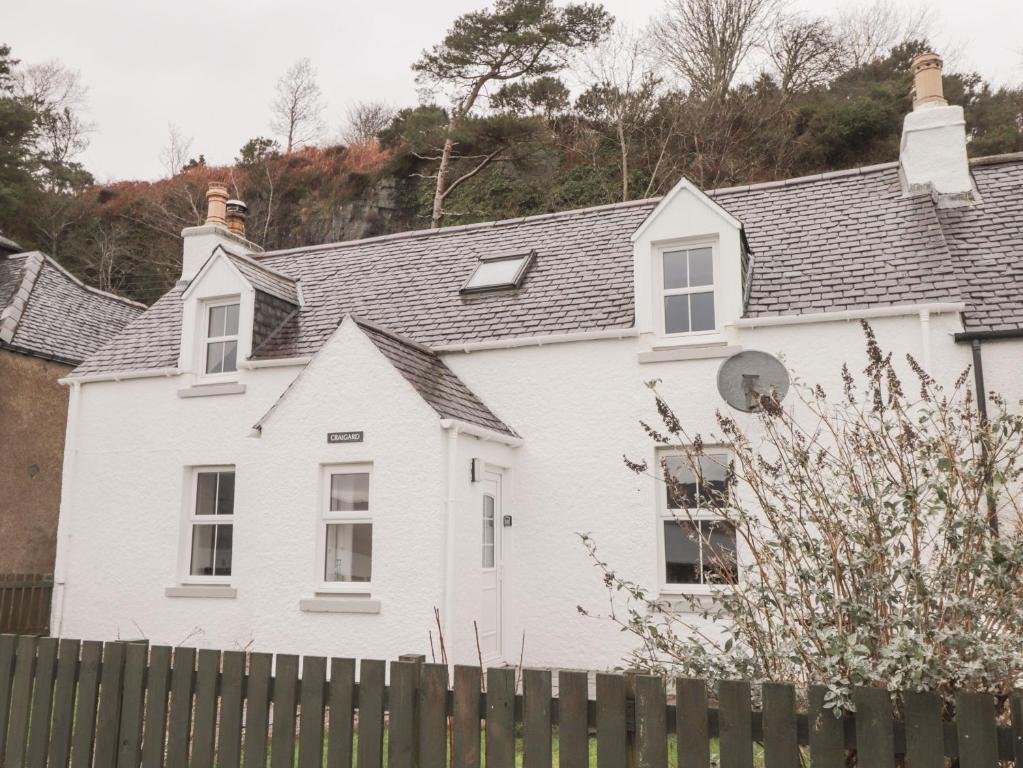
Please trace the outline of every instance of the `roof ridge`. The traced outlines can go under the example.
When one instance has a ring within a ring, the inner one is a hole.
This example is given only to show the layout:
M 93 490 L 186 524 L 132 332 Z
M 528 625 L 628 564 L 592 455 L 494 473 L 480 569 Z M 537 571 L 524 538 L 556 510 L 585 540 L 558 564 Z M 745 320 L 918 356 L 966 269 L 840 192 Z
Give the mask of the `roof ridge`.
M 40 251 L 32 253 L 39 253 L 44 260 L 74 282 L 81 288 L 101 296 L 144 309 L 148 308 L 145 304 L 89 285 L 73 274 L 48 255 Z
M 19 286 L 12 296 L 8 304 L 0 313 L 0 341 L 7 344 L 11 343 L 17 331 L 21 318 L 44 262 L 44 255 L 38 251 L 33 251 L 22 254 L 26 257 L 26 263 L 23 269 Z
M 407 346 L 411 347 L 427 354 L 441 361 L 440 356 L 433 350 L 429 347 L 401 334 L 366 320 L 354 313 L 348 313 L 348 316 L 358 325 L 363 328 L 379 333 Z
M 224 249 L 226 254 L 231 258 L 237 258 L 252 266 L 281 279 L 297 284 L 299 280 L 276 270 L 262 263 L 255 259 L 249 254 L 237 253 Z
M 1007 153 L 970 158 L 968 163 L 972 166 L 981 166 L 994 165 L 1015 162 L 1023 162 L 1023 152 L 1011 152 Z
M 829 179 L 865 175 L 899 167 L 899 161 L 891 161 L 889 162 L 834 171 L 830 171 L 798 177 L 758 183 L 712 189 L 705 192 L 708 196 L 712 196 L 765 189 L 795 186 Z
M 364 238 L 263 252 L 250 257 L 261 261 L 263 258 L 287 255 L 300 252 L 304 253 L 348 247 L 372 243 L 432 236 L 437 237 L 472 230 L 506 226 L 547 219 L 555 219 L 600 211 L 638 207 L 658 203 L 662 197 L 658 196 L 627 201 L 519 217 L 430 229 L 417 229 Z

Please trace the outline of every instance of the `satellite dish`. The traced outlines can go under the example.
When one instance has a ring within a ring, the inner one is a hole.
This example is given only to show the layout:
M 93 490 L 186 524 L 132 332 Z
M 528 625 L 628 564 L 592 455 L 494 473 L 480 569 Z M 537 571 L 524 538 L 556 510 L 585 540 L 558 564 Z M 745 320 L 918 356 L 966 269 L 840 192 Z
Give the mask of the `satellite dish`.
M 781 400 L 786 396 L 790 382 L 788 373 L 783 364 L 775 357 L 765 352 L 752 350 L 737 353 L 723 361 L 717 373 L 717 388 L 722 398 L 733 408 L 748 413 L 758 410 L 759 396 L 772 395 Z

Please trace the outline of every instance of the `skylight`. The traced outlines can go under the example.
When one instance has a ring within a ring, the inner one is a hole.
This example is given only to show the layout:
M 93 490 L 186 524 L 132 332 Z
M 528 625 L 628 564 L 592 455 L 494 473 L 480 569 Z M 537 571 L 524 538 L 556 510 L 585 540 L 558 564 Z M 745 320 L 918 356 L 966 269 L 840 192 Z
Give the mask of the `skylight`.
M 462 289 L 463 293 L 515 288 L 519 287 L 535 256 L 535 250 L 530 252 L 505 255 L 494 255 L 481 258 L 473 273 Z

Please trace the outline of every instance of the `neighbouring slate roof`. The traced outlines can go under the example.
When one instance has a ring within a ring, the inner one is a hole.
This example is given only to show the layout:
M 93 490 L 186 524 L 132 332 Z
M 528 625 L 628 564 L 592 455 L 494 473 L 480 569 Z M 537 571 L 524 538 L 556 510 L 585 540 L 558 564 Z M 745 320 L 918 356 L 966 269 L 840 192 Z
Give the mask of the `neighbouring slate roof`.
M 145 311 L 144 305 L 87 286 L 47 256 L 38 252 L 30 252 L 0 258 L 0 345 L 25 353 L 76 365 L 96 352 Z
M 356 320 L 360 327 L 381 352 L 441 418 L 449 418 L 467 422 L 511 436 L 517 436 L 516 432 L 497 417 L 457 376 L 437 355 L 428 348 L 373 325 Z
M 429 347 L 506 338 L 632 327 L 633 321 L 632 234 L 660 201 L 653 199 L 574 211 L 416 232 L 255 255 L 247 259 L 302 284 L 302 306 L 256 352 L 260 359 L 314 354 L 348 313 Z M 711 191 L 712 198 L 742 223 L 754 255 L 747 316 L 806 313 L 924 302 L 965 301 L 967 328 L 1023 328 L 1023 285 L 1018 278 L 1023 158 L 1022 154 L 972 163 L 982 200 L 970 207 L 940 211 L 929 196 L 902 197 L 896 163 L 784 181 Z M 77 370 L 82 374 L 176 365 L 180 328 L 180 289 L 173 289 L 115 341 Z M 536 252 L 536 259 L 519 290 L 467 296 L 458 292 L 482 255 L 513 250 Z M 998 272 L 997 290 L 986 291 L 992 281 L 982 275 Z

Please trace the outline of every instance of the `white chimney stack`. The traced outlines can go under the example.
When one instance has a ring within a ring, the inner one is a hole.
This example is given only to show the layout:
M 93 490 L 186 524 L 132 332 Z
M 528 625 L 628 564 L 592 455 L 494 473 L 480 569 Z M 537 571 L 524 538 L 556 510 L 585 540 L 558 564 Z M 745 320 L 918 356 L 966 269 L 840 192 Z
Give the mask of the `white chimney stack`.
M 913 111 L 905 117 L 900 150 L 900 172 L 904 194 L 911 195 L 930 193 L 940 207 L 951 207 L 970 204 L 976 200 L 966 152 L 965 120 L 962 107 L 948 105 L 943 95 L 942 74 L 943 61 L 936 53 L 927 52 L 916 57 L 911 64 L 914 79 L 913 96 Z
M 261 247 L 244 238 L 244 217 L 238 222 L 238 208 L 246 208 L 241 201 L 228 201 L 227 185 L 219 182 L 210 182 L 207 193 L 207 216 L 204 225 L 182 229 L 183 247 L 183 257 L 181 281 L 189 281 L 195 276 L 212 254 L 218 245 L 233 253 L 243 254 L 262 251 Z

